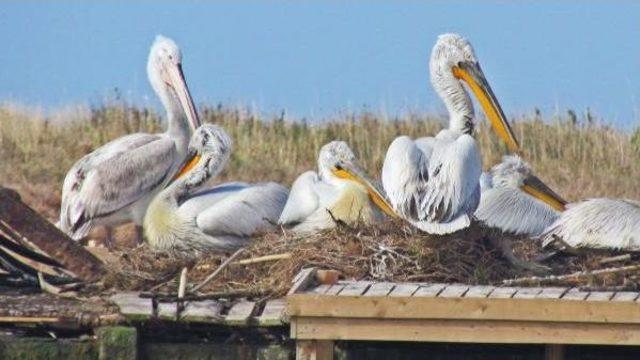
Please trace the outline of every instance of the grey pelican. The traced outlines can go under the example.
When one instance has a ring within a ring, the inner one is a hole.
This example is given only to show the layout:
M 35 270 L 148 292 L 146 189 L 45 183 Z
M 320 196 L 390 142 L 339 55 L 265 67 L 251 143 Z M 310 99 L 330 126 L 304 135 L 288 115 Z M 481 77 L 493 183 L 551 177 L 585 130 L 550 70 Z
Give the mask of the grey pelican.
M 197 192 L 207 181 L 214 177 L 223 169 L 229 158 L 232 150 L 232 140 L 221 127 L 211 124 L 204 124 L 194 133 L 189 146 L 189 154 L 182 168 L 171 183 L 154 198 L 149 206 L 144 219 L 144 231 L 147 242 L 155 249 L 163 251 L 173 250 L 196 254 L 209 251 L 226 251 L 241 247 L 247 244 L 254 233 L 274 228 L 288 196 L 287 188 L 275 183 L 248 184 L 242 183 L 231 183 L 219 185 L 207 190 Z
M 482 174 L 480 181 L 481 191 L 480 203 L 475 213 L 476 217 L 487 225 L 515 235 L 525 235 L 531 237 L 536 237 L 541 234 L 543 230 L 556 220 L 559 215 L 565 208 L 566 202 L 537 177 L 533 173 L 531 167 L 518 156 L 512 155 L 503 157 L 503 161 L 492 167 L 490 171 Z
M 141 236 L 140 227 L 148 204 L 156 193 L 170 180 L 187 154 L 187 147 L 192 133 L 200 124 L 195 108 L 182 71 L 182 54 L 173 40 L 158 35 L 150 50 L 147 67 L 148 77 L 154 90 L 160 98 L 167 112 L 168 128 L 165 133 L 157 134 L 135 133 L 113 140 L 78 160 L 66 175 L 63 185 L 61 210 L 58 227 L 76 240 L 85 236 L 94 225 L 106 225 L 109 230 L 107 240 L 109 246 L 111 241 L 110 227 L 132 220 L 137 226 L 139 241 Z
M 517 152 L 519 145 L 501 108 L 483 73 L 470 43 L 458 34 L 440 35 L 432 51 L 430 61 L 430 79 L 435 90 L 444 102 L 449 113 L 449 127 L 441 131 L 434 137 L 428 137 L 412 140 L 406 136 L 400 136 L 393 141 L 388 149 L 382 171 L 382 182 L 394 211 L 419 229 L 432 234 L 447 234 L 468 227 L 480 200 L 480 188 L 479 181 L 482 167 L 480 154 L 476 142 L 472 136 L 475 122 L 475 118 L 471 100 L 463 85 L 463 81 L 474 94 L 494 129 L 504 139 L 510 151 Z
M 578 248 L 607 249 L 631 251 L 640 251 L 640 202 L 626 199 L 595 198 L 568 205 L 568 209 L 562 213 L 558 219 L 544 231 L 541 237 L 544 247 L 557 241 L 561 247 Z
M 350 224 L 358 222 L 370 223 L 382 219 L 385 213 L 391 216 L 396 216 L 384 197 L 371 180 L 369 180 L 360 167 L 353 152 L 344 141 L 332 141 L 321 148 L 318 159 L 318 172 L 312 171 L 305 172 L 296 179 L 292 186 L 289 197 L 279 220 L 280 224 L 291 228 L 293 232 L 304 233 L 311 233 L 334 227 L 337 220 Z

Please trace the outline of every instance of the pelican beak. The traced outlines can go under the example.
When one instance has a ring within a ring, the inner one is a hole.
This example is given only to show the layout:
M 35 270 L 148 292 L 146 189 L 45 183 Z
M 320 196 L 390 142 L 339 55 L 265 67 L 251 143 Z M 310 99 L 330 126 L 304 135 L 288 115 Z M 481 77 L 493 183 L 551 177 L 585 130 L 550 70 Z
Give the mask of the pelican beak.
M 567 202 L 552 190 L 538 178 L 536 176 L 530 175 L 524 179 L 523 184 L 521 187 L 522 190 L 532 196 L 542 201 L 558 211 L 565 211 Z
M 194 152 L 187 156 L 182 165 L 180 169 L 176 174 L 172 180 L 172 182 L 181 177 L 190 171 L 198 164 L 201 159 L 201 156 Z
M 453 68 L 453 75 L 457 78 L 462 80 L 467 84 L 478 100 L 491 123 L 494 129 L 505 142 L 511 152 L 517 153 L 519 150 L 519 144 L 509 124 L 505 115 L 481 69 L 477 62 L 463 62 Z
M 392 206 L 391 206 L 382 194 L 383 193 L 375 182 L 369 179 L 367 175 L 362 171 L 360 167 L 351 163 L 341 162 L 336 165 L 332 173 L 339 178 L 353 181 L 362 185 L 366 188 L 370 198 L 382 211 L 392 218 L 395 218 L 399 216 L 393 211 Z
M 189 90 L 184 77 L 181 64 L 174 66 L 168 66 L 167 71 L 169 79 L 169 85 L 173 88 L 186 115 L 187 119 L 192 131 L 195 132 L 196 130 L 201 124 L 200 120 L 197 113 Z

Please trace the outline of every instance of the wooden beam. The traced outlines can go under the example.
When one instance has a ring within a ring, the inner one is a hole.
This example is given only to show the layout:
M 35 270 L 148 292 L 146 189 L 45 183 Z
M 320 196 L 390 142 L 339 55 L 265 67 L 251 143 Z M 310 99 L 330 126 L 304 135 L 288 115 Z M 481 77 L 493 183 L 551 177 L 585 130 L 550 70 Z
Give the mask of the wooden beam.
M 508 321 L 444 320 L 390 319 L 330 318 L 297 317 L 292 319 L 296 323 L 292 337 L 301 340 L 356 340 L 438 342 L 524 344 L 574 344 L 607 345 L 640 345 L 640 324 L 613 324 L 567 323 Z
M 567 301 L 559 299 L 469 298 L 416 297 L 336 296 L 301 294 L 287 296 L 287 309 L 290 316 L 349 318 L 368 318 L 373 317 L 389 319 L 442 319 L 509 320 L 562 322 L 592 322 L 640 324 L 640 307 L 638 303 L 632 302 L 588 301 Z
M 300 340 L 296 342 L 296 360 L 333 360 L 333 349 L 334 345 L 333 341 L 321 340 Z
M 563 360 L 564 358 L 564 346 L 559 344 L 551 344 L 545 346 L 545 360 Z
M 78 243 L 73 240 L 40 215 L 17 198 L 14 191 L 0 187 L 0 219 L 20 235 L 36 246 L 49 256 L 57 261 L 70 271 L 83 280 L 91 282 L 100 280 L 105 272 L 102 262 Z

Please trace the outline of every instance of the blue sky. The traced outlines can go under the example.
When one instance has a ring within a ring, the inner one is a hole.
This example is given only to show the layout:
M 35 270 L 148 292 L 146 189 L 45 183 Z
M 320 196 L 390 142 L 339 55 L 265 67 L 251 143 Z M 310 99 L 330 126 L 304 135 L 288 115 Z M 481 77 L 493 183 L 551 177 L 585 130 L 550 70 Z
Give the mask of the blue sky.
M 117 87 L 132 101 L 142 104 L 160 106 L 147 81 L 145 68 L 148 49 L 156 34 L 164 34 L 175 39 L 183 50 L 186 77 L 196 102 L 252 105 L 265 112 L 277 112 L 284 108 L 291 116 L 322 117 L 348 110 L 382 110 L 392 115 L 409 111 L 445 111 L 428 83 L 428 56 L 437 35 L 444 32 L 459 32 L 471 40 L 485 72 L 506 113 L 513 115 L 528 112 L 538 106 L 546 115 L 572 108 L 579 112 L 589 107 L 608 121 L 623 127 L 640 125 L 640 2 L 506 1 L 409 2 L 397 1 L 345 2 L 341 1 L 259 2 L 244 1 L 224 2 L 115 1 L 91 2 L 3 2 L 0 6 L 0 42 L 4 48 L 0 53 L 0 99 L 51 109 L 67 105 L 97 103 Z

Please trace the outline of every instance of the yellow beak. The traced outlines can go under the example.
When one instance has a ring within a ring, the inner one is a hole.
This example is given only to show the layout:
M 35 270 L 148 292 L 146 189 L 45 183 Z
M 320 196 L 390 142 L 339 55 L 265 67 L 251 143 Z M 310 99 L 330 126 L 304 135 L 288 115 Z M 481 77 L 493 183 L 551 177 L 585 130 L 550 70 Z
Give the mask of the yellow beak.
M 384 213 L 393 218 L 397 218 L 399 216 L 393 211 L 392 207 L 381 193 L 371 181 L 367 179 L 366 175 L 358 168 L 354 166 L 343 166 L 333 170 L 333 174 L 339 178 L 353 181 L 363 185 L 366 189 L 372 202 L 381 209 Z
M 497 100 L 478 63 L 461 63 L 460 66 L 453 67 L 453 75 L 457 78 L 463 80 L 469 87 L 474 94 L 492 125 L 494 129 L 505 142 L 511 152 L 519 152 L 519 144 Z
M 193 155 L 190 159 L 186 160 L 183 166 L 182 167 L 174 177 L 171 181 L 174 181 L 182 176 L 187 173 L 197 165 L 201 158 L 200 155 L 195 154 L 197 155 Z
M 532 196 L 542 201 L 558 211 L 565 211 L 567 202 L 552 190 L 538 178 L 532 175 L 525 179 L 523 184 L 521 187 L 522 190 Z

